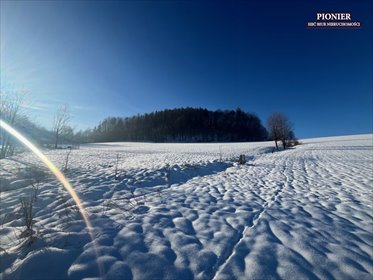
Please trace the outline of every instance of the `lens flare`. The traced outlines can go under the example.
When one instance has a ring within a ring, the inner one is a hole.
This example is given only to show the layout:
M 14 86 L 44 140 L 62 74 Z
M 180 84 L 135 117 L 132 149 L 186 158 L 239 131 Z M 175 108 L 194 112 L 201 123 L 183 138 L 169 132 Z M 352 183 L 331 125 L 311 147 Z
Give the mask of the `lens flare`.
M 95 239 L 92 230 L 92 225 L 87 215 L 84 207 L 79 197 L 69 182 L 64 175 L 38 148 L 25 137 L 20 133 L 2 120 L 0 120 L 0 127 L 2 128 L 14 137 L 34 153 L 51 171 L 62 184 L 74 201 L 78 208 L 82 216 L 87 228 L 89 234 L 92 240 L 98 263 L 99 270 L 100 276 L 103 276 L 103 268 L 98 259 L 99 255 L 98 249 L 96 245 Z

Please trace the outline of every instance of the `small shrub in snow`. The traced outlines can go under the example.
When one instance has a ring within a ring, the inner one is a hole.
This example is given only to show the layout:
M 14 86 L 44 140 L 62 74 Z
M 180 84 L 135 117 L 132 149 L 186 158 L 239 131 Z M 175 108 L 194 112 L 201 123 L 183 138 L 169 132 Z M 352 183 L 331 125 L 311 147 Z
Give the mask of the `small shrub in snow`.
M 32 184 L 33 191 L 32 196 L 33 201 L 35 201 L 36 203 L 37 199 L 39 192 L 39 185 L 37 184 Z
M 114 175 L 115 180 L 118 180 L 118 168 L 119 158 L 119 154 L 117 154 L 116 157 L 115 173 L 115 177 Z
M 35 197 L 37 196 L 35 189 L 34 191 L 30 197 L 21 198 L 20 203 L 21 201 L 21 210 L 25 225 L 26 229 L 25 233 L 26 233 L 27 236 L 31 236 L 33 232 L 32 228 L 34 223 L 34 217 L 33 206 L 35 201 Z
M 166 172 L 165 175 L 165 179 L 168 185 L 170 184 L 171 176 L 171 168 L 169 164 L 166 164 L 165 168 Z
M 296 139 L 291 139 L 293 140 L 288 140 L 286 144 L 287 147 L 291 147 L 296 146 L 301 144 L 301 142 L 300 142 Z
M 241 164 L 241 165 L 246 163 L 246 160 L 245 155 L 241 154 L 239 157 L 239 159 L 238 163 Z
M 69 150 L 66 156 L 65 160 L 65 164 L 63 170 L 65 172 L 67 172 L 68 168 L 69 157 L 71 153 L 72 149 L 70 145 L 68 148 L 68 150 Z

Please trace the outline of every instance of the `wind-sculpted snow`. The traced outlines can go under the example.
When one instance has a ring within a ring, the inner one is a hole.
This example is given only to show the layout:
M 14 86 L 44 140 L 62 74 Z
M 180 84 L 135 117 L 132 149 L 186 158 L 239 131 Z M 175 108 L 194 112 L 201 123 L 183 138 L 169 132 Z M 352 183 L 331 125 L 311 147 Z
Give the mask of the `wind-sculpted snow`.
M 6 279 L 77 279 L 100 277 L 97 261 L 104 267 L 106 279 L 373 279 L 373 211 L 372 207 L 373 141 L 372 135 L 353 136 L 303 140 L 303 145 L 271 154 L 273 143 L 201 144 L 161 144 L 115 143 L 90 144 L 71 152 L 67 175 L 83 202 L 92 223 L 100 254 L 96 261 L 94 248 L 77 208 L 55 179 L 47 177 L 40 183 L 39 194 L 34 204 L 35 232 L 31 241 L 22 235 L 24 227 L 20 209 L 20 198 L 29 196 L 32 189 L 29 178 L 21 171 L 38 164 L 29 153 L 1 161 L 2 180 L 0 234 L 1 278 Z M 63 168 L 67 150 L 46 151 L 51 159 Z M 245 154 L 248 161 L 244 166 L 236 164 L 239 154 Z

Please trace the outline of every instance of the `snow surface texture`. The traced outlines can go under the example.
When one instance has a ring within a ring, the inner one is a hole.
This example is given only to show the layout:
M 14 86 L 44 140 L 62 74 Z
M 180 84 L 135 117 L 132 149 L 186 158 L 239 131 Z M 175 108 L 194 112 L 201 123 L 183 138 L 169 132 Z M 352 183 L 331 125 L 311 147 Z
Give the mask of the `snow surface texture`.
M 293 149 L 272 153 L 273 143 L 197 144 L 154 144 L 132 143 L 90 144 L 71 152 L 66 174 L 82 200 L 92 224 L 100 256 L 96 259 L 94 247 L 76 206 L 61 185 L 49 175 L 40 182 L 33 208 L 35 219 L 32 239 L 25 234 L 19 198 L 32 196 L 33 176 L 29 174 L 34 165 L 41 165 L 31 154 L 27 153 L 0 161 L 1 187 L 0 244 L 0 279 L 76 279 L 104 277 L 108 279 L 373 279 L 373 226 L 372 213 L 373 135 L 353 136 L 302 140 L 303 144 Z M 64 168 L 67 149 L 45 152 L 59 167 Z M 248 161 L 244 166 L 236 163 L 240 154 L 245 154 Z M 104 274 L 100 276 L 97 260 L 104 266 Z

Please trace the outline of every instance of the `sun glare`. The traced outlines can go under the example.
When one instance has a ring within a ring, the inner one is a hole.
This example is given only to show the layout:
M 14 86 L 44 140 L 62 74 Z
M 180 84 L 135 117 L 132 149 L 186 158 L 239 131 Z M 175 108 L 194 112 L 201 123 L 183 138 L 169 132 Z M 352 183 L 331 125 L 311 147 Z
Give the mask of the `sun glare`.
M 76 205 L 77 205 L 85 223 L 89 234 L 93 243 L 98 263 L 100 274 L 103 275 L 103 269 L 99 262 L 98 258 L 99 254 L 98 249 L 96 245 L 94 236 L 92 230 L 92 225 L 87 215 L 84 207 L 79 197 L 75 191 L 72 186 L 61 171 L 43 154 L 39 148 L 38 148 L 19 132 L 2 120 L 0 120 L 0 127 L 9 133 L 30 150 L 44 163 L 62 184 L 67 191 L 73 199 Z

